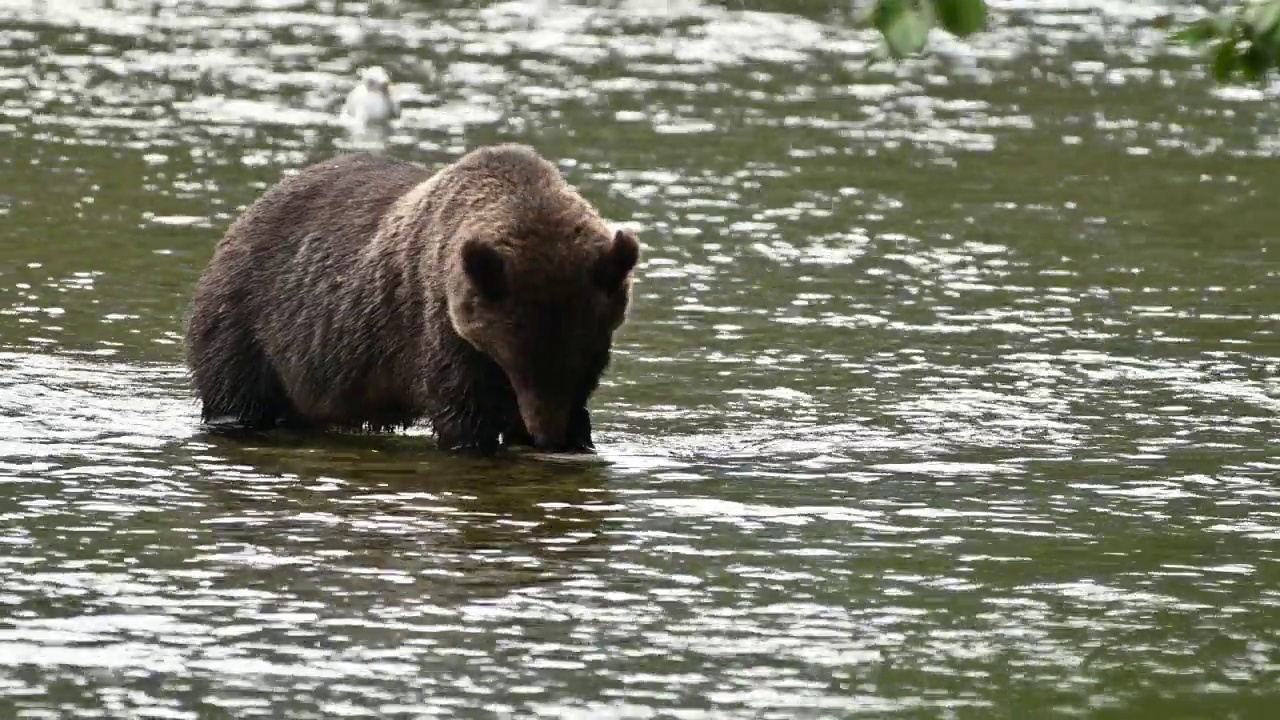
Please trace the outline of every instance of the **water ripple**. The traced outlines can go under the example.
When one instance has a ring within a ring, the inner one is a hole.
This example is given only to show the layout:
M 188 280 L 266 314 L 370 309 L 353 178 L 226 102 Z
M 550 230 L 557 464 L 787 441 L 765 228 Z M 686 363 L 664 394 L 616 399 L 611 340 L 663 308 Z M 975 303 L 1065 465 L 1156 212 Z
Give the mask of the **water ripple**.
M 1001 0 L 989 31 L 963 40 L 939 34 L 923 57 L 865 68 L 877 35 L 851 25 L 846 5 L 761 3 L 747 10 L 694 0 L 444 2 L 427 7 L 295 0 L 196 3 L 71 0 L 0 5 L 0 131 L 12 140 L 0 206 L 0 697 L 21 717 L 206 717 L 755 717 L 1073 715 L 1261 717 L 1276 664 L 1277 593 L 1269 543 L 1280 537 L 1273 424 L 1280 402 L 1273 230 L 1275 132 L 1266 107 L 1275 89 L 1215 89 L 1155 25 L 1166 13 L 1186 22 L 1205 13 L 1193 4 Z M 218 435 L 200 427 L 181 362 L 181 318 L 218 232 L 281 173 L 340 151 L 369 148 L 435 164 L 501 139 L 536 143 L 612 219 L 641 231 L 646 246 L 634 309 L 592 413 L 601 453 L 586 463 L 530 454 L 484 462 L 432 451 L 422 428 L 394 436 Z M 359 66 L 388 67 L 406 114 L 387 135 L 350 136 L 334 115 Z

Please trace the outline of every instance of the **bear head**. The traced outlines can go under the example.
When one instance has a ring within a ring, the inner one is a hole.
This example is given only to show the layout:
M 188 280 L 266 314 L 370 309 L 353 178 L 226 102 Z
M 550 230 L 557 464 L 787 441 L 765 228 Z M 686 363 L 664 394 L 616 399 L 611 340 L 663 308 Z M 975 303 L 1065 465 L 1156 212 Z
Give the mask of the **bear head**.
M 575 203 L 554 203 L 552 211 L 513 226 L 486 222 L 464 229 L 455 250 L 456 270 L 449 275 L 448 310 L 453 328 L 466 342 L 493 360 L 504 372 L 514 393 L 521 419 L 538 448 L 551 451 L 565 450 L 573 440 L 569 435 L 572 414 L 585 405 L 608 364 L 613 334 L 624 322 L 630 302 L 632 274 L 640 256 L 638 236 L 627 230 L 610 231 L 599 217 Z

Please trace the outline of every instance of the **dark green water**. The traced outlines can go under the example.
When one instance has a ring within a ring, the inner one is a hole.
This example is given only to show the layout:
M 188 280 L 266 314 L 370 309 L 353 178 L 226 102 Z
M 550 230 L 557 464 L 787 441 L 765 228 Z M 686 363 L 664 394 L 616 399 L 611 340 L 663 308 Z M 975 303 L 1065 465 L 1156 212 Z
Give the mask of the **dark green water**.
M 1265 718 L 1280 699 L 1280 269 L 1276 93 L 1217 89 L 1151 25 L 1165 5 L 1136 2 L 1000 2 L 996 27 L 967 44 L 939 36 L 933 55 L 901 66 L 861 69 L 874 40 L 821 3 L 610 2 L 418 3 L 11 0 L 0 2 L 0 718 L 568 717 L 573 718 Z M 398 437 L 214 437 L 201 430 L 185 381 L 179 338 L 191 287 L 229 220 L 285 171 L 360 145 L 436 165 L 484 142 L 532 142 L 611 218 L 639 228 L 646 246 L 634 313 L 595 407 L 600 463 L 462 460 L 434 452 L 421 431 Z M 351 137 L 333 118 L 357 66 L 386 65 L 406 106 L 405 120 L 386 141 Z

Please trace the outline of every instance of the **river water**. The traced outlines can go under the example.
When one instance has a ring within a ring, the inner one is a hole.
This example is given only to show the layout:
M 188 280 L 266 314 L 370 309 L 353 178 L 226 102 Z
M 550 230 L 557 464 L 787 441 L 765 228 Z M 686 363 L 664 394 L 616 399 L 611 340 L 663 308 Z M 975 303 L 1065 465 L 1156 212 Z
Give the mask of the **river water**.
M 849 27 L 847 6 L 813 2 L 453 2 L 0 0 L 0 684 L 2 718 L 566 717 L 571 718 L 1270 718 L 1280 691 L 1280 308 L 1278 128 L 1273 91 L 1217 88 L 1156 26 L 1166 4 L 1093 0 L 997 1 L 993 28 L 965 42 L 938 35 L 926 58 L 864 69 L 875 35 Z M 181 363 L 181 324 L 193 284 L 231 218 L 286 171 L 354 147 L 439 165 L 476 145 L 509 140 L 533 143 L 611 218 L 639 229 L 646 247 L 633 312 L 594 408 L 601 456 L 591 463 L 520 457 L 480 462 L 436 453 L 422 429 L 396 436 L 219 436 L 201 428 Z M 406 110 L 388 137 L 353 136 L 333 118 L 357 68 L 374 62 L 389 69 Z

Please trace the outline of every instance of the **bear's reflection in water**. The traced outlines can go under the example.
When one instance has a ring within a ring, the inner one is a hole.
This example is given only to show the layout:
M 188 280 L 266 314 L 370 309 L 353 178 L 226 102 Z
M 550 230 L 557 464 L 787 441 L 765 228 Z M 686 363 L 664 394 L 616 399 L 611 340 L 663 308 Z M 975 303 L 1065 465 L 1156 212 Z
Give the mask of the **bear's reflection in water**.
M 193 440 L 207 449 L 195 453 L 211 498 L 218 507 L 217 536 L 224 552 L 247 546 L 264 553 L 293 558 L 319 572 L 342 572 L 331 585 L 349 593 L 361 574 L 394 572 L 437 605 L 503 595 L 518 587 L 560 581 L 606 563 L 603 529 L 606 519 L 622 510 L 615 495 L 606 488 L 609 464 L 597 456 L 539 457 L 529 452 L 509 452 L 489 459 L 434 450 L 430 437 L 417 435 L 363 435 L 275 430 L 259 432 L 222 428 L 203 432 Z M 272 577 L 271 584 L 292 588 L 285 577 Z

